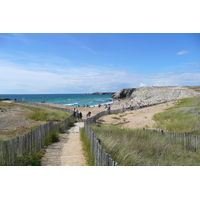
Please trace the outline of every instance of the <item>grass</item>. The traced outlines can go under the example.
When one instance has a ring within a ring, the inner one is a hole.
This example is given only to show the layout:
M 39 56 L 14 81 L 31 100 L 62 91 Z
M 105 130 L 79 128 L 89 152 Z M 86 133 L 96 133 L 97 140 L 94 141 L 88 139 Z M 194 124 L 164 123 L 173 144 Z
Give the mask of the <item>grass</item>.
M 19 157 L 17 157 L 15 164 L 15 166 L 40 166 L 41 164 L 41 159 L 44 153 L 42 149 L 41 151 L 35 152 L 37 153 L 29 154 L 23 154 L 23 156 Z
M 112 117 L 112 119 L 120 120 L 120 118 L 118 117 Z
M 12 112 L 16 112 L 20 119 L 24 119 L 24 123 L 18 124 L 14 127 L 16 129 L 10 129 L 6 131 L 2 132 L 0 130 L 0 142 L 6 140 L 10 139 L 17 136 L 22 135 L 28 132 L 37 127 L 41 124 L 51 120 L 60 122 L 61 121 L 69 117 L 71 114 L 68 113 L 60 110 L 50 109 L 37 107 L 31 106 L 18 105 L 10 103 L 0 102 L 0 113 L 6 114 L 10 116 L 9 112 L 8 111 Z M 29 119 L 36 121 L 32 123 L 27 122 L 28 118 Z M 9 120 L 9 118 L 7 119 L 6 117 L 4 118 L 8 120 Z M 70 123 L 72 123 L 71 120 Z M 64 126 L 63 129 L 65 128 Z
M 70 118 L 69 119 L 67 124 L 68 125 L 64 128 L 68 130 L 69 129 L 75 125 L 73 124 L 77 122 L 77 118 L 73 117 L 72 117 Z
M 47 136 L 46 136 L 44 145 L 47 146 L 52 143 L 60 141 L 59 140 L 59 132 L 56 130 L 51 131 Z
M 81 141 L 83 145 L 84 154 L 86 158 L 87 164 L 90 166 L 94 166 L 94 157 L 92 153 L 91 154 L 90 146 L 90 142 L 87 138 L 86 135 L 85 130 L 86 129 L 82 128 L 80 134 L 81 132 L 80 137 L 81 135 Z
M 36 121 L 50 121 L 52 120 L 57 121 L 61 121 L 65 119 L 70 116 L 70 114 L 66 112 L 59 110 L 43 108 L 28 106 L 23 106 L 25 107 L 33 111 L 34 111 L 34 113 L 28 116 L 28 118 Z
M 173 132 L 185 132 L 189 133 L 195 131 L 200 130 L 200 124 L 199 126 L 200 119 L 200 115 L 197 115 L 198 112 L 200 112 L 200 97 L 194 97 L 192 98 L 187 98 L 179 100 L 179 101 L 174 107 L 170 108 L 163 112 L 155 114 L 153 118 L 156 122 L 155 128 L 158 128 Z
M 121 129 L 120 127 L 111 125 L 107 126 L 103 126 L 99 127 L 94 124 L 91 127 L 101 141 L 102 147 L 111 155 L 112 159 L 122 166 L 184 166 L 189 166 L 200 165 L 200 158 L 199 160 L 200 153 L 200 149 L 195 152 L 187 150 L 182 148 L 181 144 L 177 142 L 173 142 L 165 135 L 159 134 L 152 132 L 146 132 L 139 129 L 135 130 L 129 129 Z

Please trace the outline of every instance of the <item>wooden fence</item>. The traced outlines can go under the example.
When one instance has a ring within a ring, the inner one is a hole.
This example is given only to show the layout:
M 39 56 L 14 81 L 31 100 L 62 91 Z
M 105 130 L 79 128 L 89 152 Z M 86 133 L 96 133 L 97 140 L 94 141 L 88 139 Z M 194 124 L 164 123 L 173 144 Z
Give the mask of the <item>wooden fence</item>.
M 94 156 L 94 161 L 96 166 L 117 166 L 117 163 L 114 161 L 112 159 L 109 154 L 107 154 L 100 144 L 100 140 L 91 129 L 87 123 L 86 119 L 84 123 L 87 138 L 89 139 L 90 143 L 91 151 Z
M 94 156 L 95 164 L 97 166 L 117 166 L 118 164 L 114 161 L 112 159 L 109 154 L 105 152 L 105 151 L 100 144 L 100 140 L 91 129 L 89 126 L 89 125 L 94 123 L 98 119 L 103 116 L 110 114 L 120 113 L 125 111 L 125 109 L 121 108 L 123 109 L 113 110 L 103 111 L 90 118 L 84 121 L 84 125 L 87 137 L 90 142 L 91 148 L 91 152 L 92 152 Z
M 180 133 L 164 131 L 165 130 L 151 129 L 143 128 L 143 130 L 150 132 L 158 133 L 159 134 L 163 134 L 169 136 L 170 140 L 176 142 L 177 142 L 181 144 L 183 148 L 185 148 L 189 150 L 196 151 L 199 147 L 200 149 L 200 137 L 199 135 L 195 135 L 188 133 Z
M 123 112 L 126 110 L 124 109 L 118 109 L 120 110 L 116 110 L 104 111 L 90 118 L 85 121 L 85 129 L 87 137 L 90 141 L 91 147 L 91 151 L 93 154 L 95 158 L 95 165 L 100 166 L 117 166 L 118 164 L 110 158 L 110 155 L 105 152 L 100 144 L 100 140 L 91 129 L 88 125 L 95 123 L 97 119 L 105 115 Z M 171 141 L 174 142 L 179 142 L 182 146 L 182 147 L 192 151 L 196 151 L 200 146 L 200 136 L 187 133 L 177 133 L 169 132 L 162 130 L 154 129 L 150 129 L 144 128 L 143 130 L 151 132 L 155 132 L 159 134 L 163 134 L 168 135 Z
M 0 143 L 0 165 L 5 165 L 10 166 L 15 165 L 16 159 L 24 154 L 27 154 L 36 152 L 44 147 L 45 139 L 47 135 L 51 132 L 55 130 L 58 131 L 63 128 L 65 128 L 68 124 L 68 122 L 73 115 L 71 115 L 71 116 L 67 118 L 59 123 L 55 123 L 52 121 L 49 122 L 38 126 L 38 127 L 23 135 L 18 136 L 9 140 L 4 141 Z M 36 104 L 38 103 L 34 103 L 24 102 L 26 103 L 17 102 L 20 104 L 24 104 L 41 106 Z M 72 111 L 68 109 L 60 109 L 56 107 L 50 107 L 52 108 L 65 111 L 67 112 L 71 111 L 70 113 L 74 113 Z

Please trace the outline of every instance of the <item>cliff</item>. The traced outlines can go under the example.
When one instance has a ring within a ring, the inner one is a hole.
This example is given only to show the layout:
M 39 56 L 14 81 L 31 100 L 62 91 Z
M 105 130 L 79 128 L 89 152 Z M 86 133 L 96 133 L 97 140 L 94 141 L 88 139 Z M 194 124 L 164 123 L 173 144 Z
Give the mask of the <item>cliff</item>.
M 113 94 L 112 98 L 115 99 L 117 99 L 130 98 L 133 92 L 134 92 L 138 89 L 134 88 L 129 88 L 127 89 L 122 89 L 117 92 L 114 94 Z
M 189 97 L 200 96 L 200 93 L 199 93 L 190 87 L 183 87 L 167 86 L 165 87 L 149 87 L 135 88 L 123 89 L 115 93 L 112 97 L 112 98 L 117 99 L 125 98 L 128 99 L 132 99 L 136 101 L 146 101 L 153 102 L 161 100 L 172 100 L 185 98 Z

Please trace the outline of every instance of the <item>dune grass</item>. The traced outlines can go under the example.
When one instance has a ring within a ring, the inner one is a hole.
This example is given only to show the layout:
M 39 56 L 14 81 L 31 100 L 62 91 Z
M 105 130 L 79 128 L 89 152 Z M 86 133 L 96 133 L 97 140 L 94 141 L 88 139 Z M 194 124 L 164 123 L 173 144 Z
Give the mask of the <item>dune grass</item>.
M 34 111 L 34 113 L 28 116 L 28 118 L 36 121 L 49 121 L 53 120 L 57 121 L 61 121 L 65 119 L 71 115 L 71 114 L 68 113 L 60 110 L 51 109 L 47 108 L 43 108 L 28 106 L 24 106 L 27 108 L 33 111 Z
M 81 139 L 81 141 L 83 145 L 83 149 L 85 157 L 86 157 L 87 164 L 90 166 L 94 166 L 94 157 L 92 153 L 91 152 L 90 147 L 90 143 L 86 136 L 85 130 L 83 127 L 80 132 L 81 134 L 80 133 Z
M 200 97 L 194 97 L 192 98 L 187 98 L 179 100 L 178 102 L 174 107 L 170 108 L 163 112 L 155 114 L 153 118 L 156 122 L 155 128 L 158 128 L 173 132 L 184 132 L 193 133 L 195 130 L 195 134 L 200 134 L 200 123 L 200 115 L 197 114 L 200 112 Z
M 121 129 L 120 127 L 111 125 L 107 126 L 93 124 L 91 127 L 97 136 L 101 140 L 101 144 L 106 151 L 106 152 L 110 154 L 112 159 L 116 161 L 119 165 L 124 166 L 191 166 L 200 165 L 200 158 L 199 160 L 200 153 L 200 149 L 195 152 L 184 149 L 182 147 L 178 142 L 172 142 L 168 136 L 160 134 L 154 133 L 146 132 L 140 129 L 135 130 L 131 129 Z

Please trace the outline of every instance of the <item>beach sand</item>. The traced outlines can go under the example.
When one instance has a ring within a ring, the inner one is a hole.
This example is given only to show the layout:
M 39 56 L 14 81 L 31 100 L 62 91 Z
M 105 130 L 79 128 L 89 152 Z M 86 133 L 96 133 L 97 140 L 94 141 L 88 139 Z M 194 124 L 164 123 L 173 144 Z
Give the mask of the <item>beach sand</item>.
M 165 103 L 139 109 L 135 110 L 127 110 L 126 112 L 104 116 L 99 119 L 105 120 L 104 124 L 117 124 L 125 128 L 142 128 L 144 127 L 153 128 L 155 121 L 152 119 L 154 114 L 161 112 L 165 111 L 164 110 L 174 106 L 175 102 L 167 102 L 169 103 Z M 86 115 L 89 111 L 93 114 L 90 116 L 93 116 L 100 112 L 104 111 L 106 110 L 104 106 L 99 107 L 89 107 L 91 108 L 84 107 L 86 108 L 79 107 L 75 109 L 79 111 L 80 112 L 81 111 L 83 115 L 83 119 L 86 119 Z M 122 107 L 127 104 L 127 101 L 122 101 L 121 99 L 120 103 L 114 104 L 111 108 L 111 110 L 123 108 Z M 66 106 L 56 104 L 52 104 L 48 103 L 50 105 L 58 107 L 66 108 Z M 67 108 L 72 110 L 75 108 L 73 107 L 67 107 Z
M 167 102 L 169 103 L 165 103 L 153 106 L 147 107 L 145 107 L 141 109 L 133 110 L 129 110 L 123 113 L 114 114 L 101 117 L 100 119 L 104 120 L 105 121 L 104 124 L 117 124 L 121 126 L 121 127 L 134 129 L 135 128 L 145 128 L 143 127 L 149 128 L 153 128 L 155 122 L 153 119 L 154 114 L 161 112 L 165 111 L 164 110 L 174 106 L 174 102 Z

